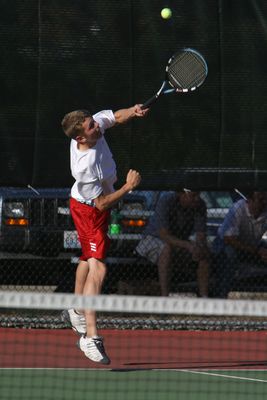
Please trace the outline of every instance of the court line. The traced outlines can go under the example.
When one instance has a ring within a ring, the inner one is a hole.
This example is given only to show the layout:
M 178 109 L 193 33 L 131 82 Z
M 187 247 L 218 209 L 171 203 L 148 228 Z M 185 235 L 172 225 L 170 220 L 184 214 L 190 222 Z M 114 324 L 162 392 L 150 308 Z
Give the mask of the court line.
M 177 370 L 179 371 L 187 373 L 198 374 L 220 377 L 224 378 L 241 380 L 258 382 L 265 383 L 267 383 L 267 380 L 265 380 L 254 378 L 243 377 L 232 375 L 228 375 L 216 373 L 200 371 L 188 370 L 184 370 L 180 369 L 182 370 Z M 253 370 L 255 372 L 260 370 Z
M 97 371 L 101 372 L 110 371 L 116 372 L 116 370 L 120 370 L 124 371 L 124 368 L 115 369 L 117 368 L 82 368 L 46 367 L 0 367 L 0 371 L 3 370 L 52 370 L 75 371 Z M 156 371 L 158 372 L 171 371 L 189 373 L 196 374 L 200 374 L 214 376 L 229 378 L 243 380 L 247 380 L 256 381 L 260 382 L 267 383 L 267 380 L 263 380 L 255 378 L 242 377 L 233 375 L 229 375 L 211 372 L 205 371 L 200 371 L 183 369 L 171 368 L 151 368 L 150 371 Z M 222 370 L 218 369 L 214 369 L 214 371 L 225 371 L 231 372 L 235 371 L 250 372 L 266 372 L 266 369 L 239 369 L 233 368 L 235 369 L 224 369 Z M 136 372 L 141 371 L 139 372 L 145 371 L 142 369 L 138 370 L 137 368 L 132 370 Z M 127 369 L 130 373 L 132 371 Z

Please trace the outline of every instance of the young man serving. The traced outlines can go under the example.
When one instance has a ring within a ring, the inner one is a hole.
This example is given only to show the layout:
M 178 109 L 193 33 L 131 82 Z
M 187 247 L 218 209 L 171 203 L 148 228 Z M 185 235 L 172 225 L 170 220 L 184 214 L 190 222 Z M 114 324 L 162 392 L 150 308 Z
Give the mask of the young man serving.
M 84 295 L 100 295 L 106 272 L 105 256 L 109 247 L 110 240 L 107 234 L 111 207 L 119 201 L 123 196 L 136 188 L 142 179 L 138 171 L 130 169 L 127 175 L 125 184 L 119 189 L 115 191 L 113 186 L 117 179 L 116 166 L 112 155 L 104 136 L 105 130 L 119 124 L 123 124 L 135 118 L 143 117 L 147 114 L 148 109 L 143 110 L 139 104 L 129 108 L 119 110 L 114 113 L 110 110 L 105 110 L 92 115 L 86 110 L 76 110 L 65 115 L 62 121 L 62 126 L 65 133 L 71 140 L 70 148 L 71 162 L 71 173 L 75 180 L 71 190 L 70 209 L 82 248 L 82 255 L 76 272 L 75 289 L 75 294 Z M 98 336 L 96 324 L 96 312 L 91 310 L 77 310 L 71 309 L 64 312 L 65 317 L 69 320 L 74 331 L 80 335 L 78 346 L 90 360 L 109 365 L 110 360 L 105 351 L 102 337 Z

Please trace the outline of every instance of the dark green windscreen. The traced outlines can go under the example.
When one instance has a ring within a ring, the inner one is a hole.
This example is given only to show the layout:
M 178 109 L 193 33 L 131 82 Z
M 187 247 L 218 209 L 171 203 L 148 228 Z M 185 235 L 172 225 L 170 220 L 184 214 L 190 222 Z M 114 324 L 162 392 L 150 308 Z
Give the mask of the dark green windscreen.
M 167 3 L 159 0 L 78 0 L 1 0 L 0 27 L 1 58 L 0 71 L 1 82 L 0 135 L 0 185 L 17 186 L 31 185 L 45 187 L 68 186 L 72 184 L 69 168 L 69 142 L 61 130 L 60 122 L 65 113 L 78 108 L 88 108 L 93 112 L 110 108 L 114 110 L 146 101 L 158 90 L 164 77 L 164 71 L 167 60 L 179 47 L 193 47 L 200 51 L 208 62 L 209 74 L 204 85 L 196 93 L 164 96 L 152 107 L 148 118 L 106 132 L 106 136 L 117 163 L 119 178 L 121 184 L 129 167 L 141 170 L 144 188 L 172 188 L 178 184 L 188 187 L 211 188 L 246 187 L 267 188 L 266 127 L 267 89 L 267 3 L 263 0 L 184 0 L 168 1 L 174 16 L 169 20 L 163 20 L 159 13 Z

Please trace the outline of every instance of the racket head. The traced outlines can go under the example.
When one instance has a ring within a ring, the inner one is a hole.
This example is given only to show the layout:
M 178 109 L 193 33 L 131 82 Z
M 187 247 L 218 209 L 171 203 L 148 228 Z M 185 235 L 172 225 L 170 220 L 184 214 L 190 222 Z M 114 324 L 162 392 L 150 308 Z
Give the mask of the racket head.
M 208 74 L 208 67 L 206 62 L 203 56 L 197 51 L 191 48 L 184 48 L 175 53 L 170 59 L 166 68 L 166 78 L 172 87 L 178 92 L 188 92 L 193 91 L 203 84 Z

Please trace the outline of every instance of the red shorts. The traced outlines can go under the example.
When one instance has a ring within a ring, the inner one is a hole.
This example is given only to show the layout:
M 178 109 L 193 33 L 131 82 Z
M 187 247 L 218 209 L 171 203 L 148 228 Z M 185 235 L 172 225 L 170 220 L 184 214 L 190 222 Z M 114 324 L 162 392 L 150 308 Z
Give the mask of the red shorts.
M 82 255 L 80 259 L 85 261 L 91 258 L 104 259 L 110 244 L 110 240 L 107 234 L 108 232 L 108 227 L 110 216 L 110 210 L 100 211 L 96 208 L 79 202 L 72 197 L 70 200 L 70 210 L 78 235 L 82 250 Z

